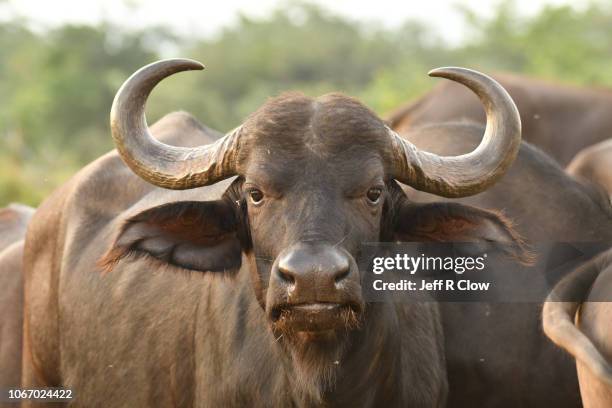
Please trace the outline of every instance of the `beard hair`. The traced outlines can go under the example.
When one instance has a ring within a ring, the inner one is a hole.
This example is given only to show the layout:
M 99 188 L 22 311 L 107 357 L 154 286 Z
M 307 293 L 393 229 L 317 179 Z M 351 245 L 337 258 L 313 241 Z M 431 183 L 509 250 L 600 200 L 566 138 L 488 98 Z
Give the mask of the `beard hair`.
M 284 347 L 289 354 L 294 374 L 288 377 L 299 398 L 305 402 L 316 404 L 322 404 L 325 393 L 334 387 L 341 362 L 349 345 L 349 333 L 360 328 L 361 323 L 356 313 L 351 308 L 347 308 L 341 312 L 345 324 L 341 328 L 319 332 L 295 332 L 292 328 L 290 315 L 282 315 L 275 324 L 273 329 L 278 342 L 282 343 Z

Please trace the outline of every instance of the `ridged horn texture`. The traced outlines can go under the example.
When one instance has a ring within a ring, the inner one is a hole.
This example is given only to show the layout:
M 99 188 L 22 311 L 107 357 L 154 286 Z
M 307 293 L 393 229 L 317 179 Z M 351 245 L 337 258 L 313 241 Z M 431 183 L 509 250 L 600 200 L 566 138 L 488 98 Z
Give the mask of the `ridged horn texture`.
M 201 70 L 205 67 L 201 63 L 187 59 L 169 59 L 153 63 L 142 68 L 129 77 L 116 94 L 112 107 L 110 117 L 112 135 L 118 151 L 124 162 L 139 176 L 150 183 L 165 188 L 179 190 L 209 185 L 236 174 L 235 166 L 239 143 L 240 127 L 211 144 L 193 148 L 177 147 L 164 144 L 153 138 L 149 131 L 145 116 L 145 107 L 148 96 L 155 86 L 163 79 L 178 72 L 190 70 Z
M 484 136 L 478 147 L 470 153 L 458 156 L 445 157 L 422 151 L 393 131 L 389 129 L 393 147 L 393 156 L 394 178 L 419 190 L 446 197 L 463 197 L 473 195 L 483 191 L 493 184 L 505 173 L 516 157 L 521 141 L 521 125 L 519 113 L 512 99 L 502 86 L 491 78 L 481 73 L 464 68 L 450 67 L 436 69 L 429 72 L 429 76 L 446 78 L 464 84 L 479 97 L 485 109 L 487 121 Z

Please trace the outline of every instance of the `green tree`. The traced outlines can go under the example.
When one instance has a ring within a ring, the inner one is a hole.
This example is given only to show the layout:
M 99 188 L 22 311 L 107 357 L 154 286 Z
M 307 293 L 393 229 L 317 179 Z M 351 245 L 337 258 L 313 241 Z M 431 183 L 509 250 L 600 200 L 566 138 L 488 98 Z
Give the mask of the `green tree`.
M 469 28 L 469 34 L 463 43 L 453 46 L 447 44 L 424 23 L 408 20 L 402 26 L 392 29 L 350 20 L 306 2 L 289 2 L 264 18 L 240 17 L 236 23 L 210 38 L 181 38 L 161 26 L 135 30 L 108 23 L 92 26 L 68 25 L 42 31 L 32 31 L 26 19 L 0 23 L 0 206 L 14 200 L 35 205 L 86 163 L 112 148 L 108 125 L 108 114 L 114 94 L 122 82 L 136 69 L 165 55 L 190 57 L 204 62 L 208 68 L 203 72 L 181 74 L 163 81 L 153 94 L 147 112 L 151 123 L 172 110 L 189 110 L 209 126 L 224 131 L 237 125 L 268 98 L 287 90 L 299 90 L 312 96 L 334 91 L 340 91 L 357 97 L 382 115 L 432 88 L 436 81 L 426 76 L 427 71 L 437 66 L 461 65 L 489 72 L 509 71 L 587 85 L 612 85 L 612 3 L 596 0 L 580 8 L 550 5 L 531 17 L 521 14 L 513 0 L 501 0 L 492 15 L 485 16 L 465 6 L 460 11 Z

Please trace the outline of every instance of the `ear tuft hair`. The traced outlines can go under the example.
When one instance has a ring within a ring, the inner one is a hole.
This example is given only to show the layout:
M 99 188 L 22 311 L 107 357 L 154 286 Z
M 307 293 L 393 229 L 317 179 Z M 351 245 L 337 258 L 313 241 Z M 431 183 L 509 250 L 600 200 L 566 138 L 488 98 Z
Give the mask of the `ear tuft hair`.
M 535 255 L 530 249 L 528 244 L 513 227 L 513 223 L 501 212 L 481 209 L 457 203 L 441 202 L 443 203 L 419 204 L 404 204 L 395 215 L 395 236 L 398 241 L 415 242 L 485 242 L 501 244 L 501 248 L 505 253 L 516 261 L 524 265 L 532 265 L 535 261 Z

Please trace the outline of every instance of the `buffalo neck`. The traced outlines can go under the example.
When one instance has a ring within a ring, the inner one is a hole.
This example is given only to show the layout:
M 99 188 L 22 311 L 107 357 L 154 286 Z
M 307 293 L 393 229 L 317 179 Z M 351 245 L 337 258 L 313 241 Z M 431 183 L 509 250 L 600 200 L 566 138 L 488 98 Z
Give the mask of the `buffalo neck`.
M 327 384 L 317 384 L 320 388 L 315 392 L 296 381 L 296 368 L 286 344 L 274 336 L 268 325 L 264 312 L 256 299 L 248 274 L 240 271 L 234 279 L 221 279 L 208 285 L 198 308 L 198 323 L 195 334 L 196 379 L 198 392 L 206 392 L 210 398 L 210 391 L 219 377 L 224 377 L 224 382 L 235 384 L 233 388 L 219 389 L 219 403 L 229 400 L 240 400 L 239 396 L 251 394 L 255 389 L 258 394 L 269 394 L 268 401 L 277 401 L 279 405 L 318 406 L 331 402 L 336 406 L 377 406 L 384 403 L 395 405 L 402 399 L 401 374 L 402 341 L 396 336 L 400 331 L 397 306 L 386 303 L 373 303 L 366 307 L 360 328 L 347 333 L 343 352 L 331 363 L 335 365 L 331 381 Z M 219 372 L 212 373 L 198 372 L 198 359 L 208 359 L 219 358 L 214 364 Z

